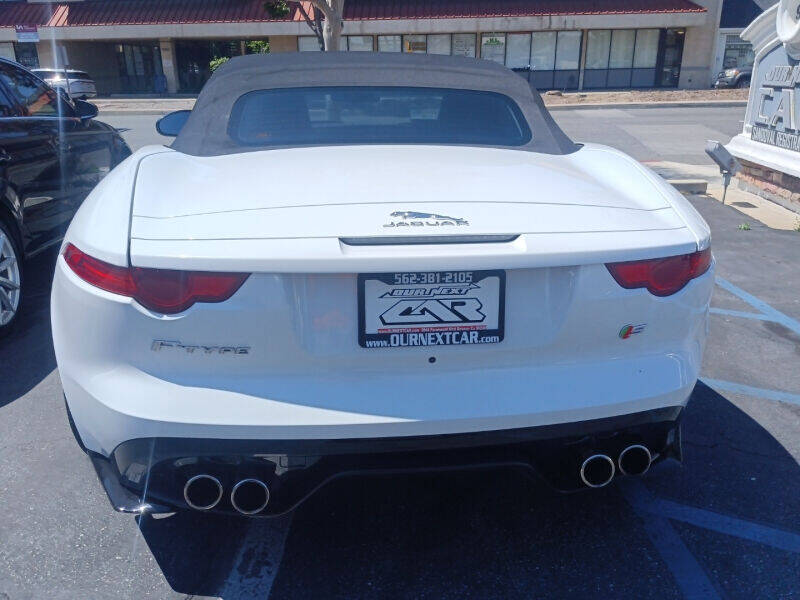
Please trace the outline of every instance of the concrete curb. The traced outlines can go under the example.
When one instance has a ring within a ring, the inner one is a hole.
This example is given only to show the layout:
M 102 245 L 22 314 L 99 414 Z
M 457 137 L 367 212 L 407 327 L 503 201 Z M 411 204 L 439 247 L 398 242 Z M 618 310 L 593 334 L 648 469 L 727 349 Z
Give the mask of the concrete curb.
M 99 111 L 99 117 L 101 118 L 105 116 L 124 116 L 133 114 L 134 115 L 157 115 L 162 116 L 174 110 L 181 110 L 179 109 L 165 109 L 161 110 L 157 109 L 120 109 L 102 110 Z
M 745 107 L 747 104 L 747 100 L 726 100 L 722 101 L 676 101 L 658 102 L 602 103 L 583 103 L 569 104 L 545 105 L 549 111 L 575 109 L 596 109 L 619 108 L 663 108 L 696 107 Z
M 668 179 L 667 182 L 680 192 L 686 194 L 704 194 L 707 192 L 708 182 L 701 179 Z

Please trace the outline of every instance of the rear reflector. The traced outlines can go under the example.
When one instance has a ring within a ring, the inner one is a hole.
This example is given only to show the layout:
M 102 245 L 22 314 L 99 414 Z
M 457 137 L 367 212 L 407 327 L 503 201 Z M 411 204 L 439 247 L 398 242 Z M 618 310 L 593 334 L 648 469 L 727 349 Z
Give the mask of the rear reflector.
M 710 248 L 689 254 L 661 258 L 617 263 L 611 263 L 606 265 L 610 273 L 620 286 L 627 289 L 645 288 L 655 296 L 668 296 L 677 292 L 687 285 L 689 281 L 704 274 L 710 267 L 712 256 Z
M 184 271 L 115 266 L 88 255 L 69 243 L 62 254 L 66 262 L 76 275 L 91 285 L 113 293 L 133 298 L 145 307 L 161 313 L 172 314 L 182 312 L 197 302 L 214 303 L 225 301 L 235 293 L 250 275 L 245 273 L 221 273 Z

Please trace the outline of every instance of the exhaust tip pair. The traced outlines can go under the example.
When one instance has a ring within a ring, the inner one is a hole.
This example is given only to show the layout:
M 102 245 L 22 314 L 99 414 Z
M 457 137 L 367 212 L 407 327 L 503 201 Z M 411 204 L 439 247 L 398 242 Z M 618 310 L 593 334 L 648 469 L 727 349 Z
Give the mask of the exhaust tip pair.
M 203 511 L 212 509 L 221 501 L 223 494 L 223 486 L 217 478 L 207 474 L 200 474 L 192 477 L 185 484 L 183 491 L 184 498 L 188 506 L 196 510 Z M 252 515 L 261 512 L 268 504 L 270 497 L 269 487 L 263 482 L 252 478 L 242 480 L 235 484 L 231 492 L 231 503 L 235 510 L 244 515 Z
M 580 478 L 586 486 L 594 488 L 603 487 L 612 481 L 616 472 L 617 464 L 621 475 L 642 475 L 647 472 L 652 461 L 652 456 L 648 448 L 640 444 L 633 444 L 623 449 L 619 456 L 616 465 L 612 458 L 605 454 L 593 454 L 584 460 L 580 468 Z

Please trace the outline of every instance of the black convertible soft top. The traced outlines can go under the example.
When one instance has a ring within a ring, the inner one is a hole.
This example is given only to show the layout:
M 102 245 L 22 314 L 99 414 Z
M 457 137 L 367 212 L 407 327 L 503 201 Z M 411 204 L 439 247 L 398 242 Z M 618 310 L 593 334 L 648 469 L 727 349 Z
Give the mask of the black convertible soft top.
M 513 149 L 552 154 L 568 154 L 578 148 L 561 130 L 547 111 L 537 91 L 524 79 L 503 66 L 490 61 L 465 57 L 392 53 L 298 52 L 275 54 L 258 54 L 233 58 L 217 70 L 203 88 L 188 120 L 171 146 L 175 150 L 195 156 L 214 156 L 263 149 L 251 146 L 245 146 L 228 135 L 228 124 L 234 104 L 242 95 L 257 90 L 327 86 L 393 86 L 461 89 L 499 93 L 511 98 L 519 107 L 533 132 L 530 141 Z

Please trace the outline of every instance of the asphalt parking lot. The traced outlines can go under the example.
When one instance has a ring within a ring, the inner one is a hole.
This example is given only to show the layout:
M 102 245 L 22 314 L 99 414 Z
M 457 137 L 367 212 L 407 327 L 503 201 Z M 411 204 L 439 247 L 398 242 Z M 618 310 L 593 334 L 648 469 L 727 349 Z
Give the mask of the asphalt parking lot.
M 0 600 L 52 598 L 367 598 L 800 598 L 800 232 L 772 230 L 750 220 L 751 230 L 739 230 L 742 214 L 700 195 L 691 200 L 711 225 L 718 276 L 702 378 L 690 401 L 683 432 L 684 464 L 661 463 L 645 476 L 587 492 L 561 496 L 512 471 L 341 480 L 326 487 L 291 515 L 275 520 L 252 520 L 185 513 L 160 520 L 113 513 L 88 461 L 76 446 L 67 424 L 49 329 L 49 280 L 54 254 L 38 256 L 31 268 L 31 288 L 16 331 L 0 345 Z M 740 109 L 645 109 L 637 111 L 559 111 L 554 115 L 574 137 L 617 145 L 640 160 L 704 161 L 696 140 L 712 136 L 725 141 L 739 129 Z M 133 146 L 153 142 L 152 116 L 106 118 L 125 132 Z

